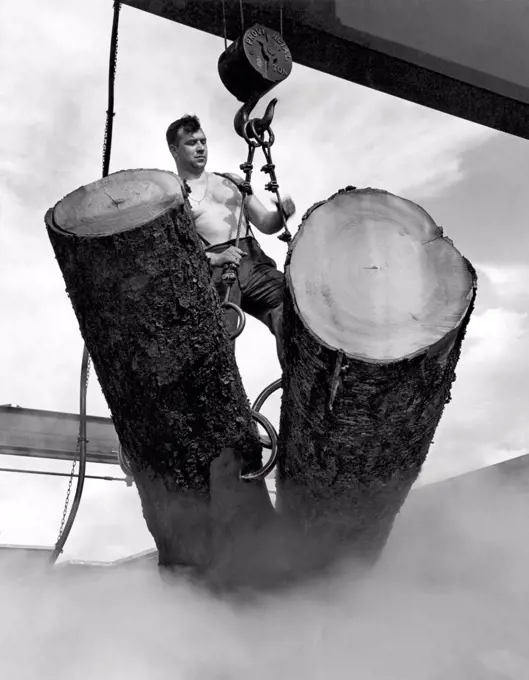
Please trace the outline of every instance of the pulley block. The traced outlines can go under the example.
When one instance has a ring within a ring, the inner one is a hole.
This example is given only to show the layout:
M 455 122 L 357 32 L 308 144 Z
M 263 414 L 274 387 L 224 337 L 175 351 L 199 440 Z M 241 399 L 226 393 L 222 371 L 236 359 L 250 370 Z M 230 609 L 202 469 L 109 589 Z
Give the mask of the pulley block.
M 255 24 L 247 30 L 220 55 L 218 63 L 218 70 L 221 81 L 230 93 L 241 102 L 247 102 L 253 99 L 257 100 L 272 89 L 276 85 L 286 79 L 292 70 L 292 57 L 289 49 L 279 33 L 260 24 Z

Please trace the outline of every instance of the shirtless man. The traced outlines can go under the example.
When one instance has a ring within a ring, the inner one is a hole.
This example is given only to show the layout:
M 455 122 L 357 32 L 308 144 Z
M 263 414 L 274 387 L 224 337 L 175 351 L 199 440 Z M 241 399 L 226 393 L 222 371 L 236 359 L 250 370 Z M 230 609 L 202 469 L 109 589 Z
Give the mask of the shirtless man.
M 279 361 L 283 368 L 282 317 L 284 274 L 277 269 L 276 263 L 263 252 L 253 235 L 248 220 L 262 233 L 269 235 L 279 232 L 282 226 L 279 210 L 269 212 L 253 194 L 246 199 L 246 215 L 242 222 L 239 247 L 234 247 L 242 203 L 242 196 L 237 184 L 243 181 L 242 177 L 230 173 L 227 178 L 205 171 L 208 156 L 207 141 L 198 117 L 187 115 L 173 122 L 167 130 L 166 137 L 170 152 L 175 161 L 179 176 L 188 190 L 197 232 L 202 241 L 213 272 L 212 279 L 221 300 L 225 299 L 226 285 L 222 280 L 223 266 L 228 263 L 237 265 L 237 281 L 233 284 L 230 300 L 242 309 L 265 324 L 275 337 Z M 295 213 L 295 205 L 289 197 L 284 197 L 283 206 L 287 219 Z M 232 310 L 227 310 L 229 330 L 236 328 L 237 316 Z

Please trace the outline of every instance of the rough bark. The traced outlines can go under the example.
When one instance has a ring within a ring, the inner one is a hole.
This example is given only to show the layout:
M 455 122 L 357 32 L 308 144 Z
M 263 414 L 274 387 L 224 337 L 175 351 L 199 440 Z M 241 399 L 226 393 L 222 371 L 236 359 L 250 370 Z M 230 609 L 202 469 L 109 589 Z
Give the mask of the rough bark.
M 189 206 L 173 173 L 156 170 L 120 171 L 73 192 L 48 211 L 45 218 L 48 234 L 85 342 L 121 442 L 129 456 L 147 525 L 155 540 L 161 565 L 187 565 L 203 571 L 212 561 L 229 559 L 233 534 L 260 526 L 273 511 L 264 483 L 243 483 L 237 475 L 260 467 L 261 448 L 238 370 L 219 301 L 210 281 L 208 265 L 195 231 Z M 229 447 L 222 460 L 218 458 L 225 447 Z
M 450 393 L 465 331 L 473 308 L 477 282 L 475 270 L 420 207 L 386 192 L 369 189 L 355 191 L 347 188 L 309 210 L 289 250 L 286 266 L 286 287 L 284 313 L 286 358 L 280 424 L 277 508 L 313 539 L 320 554 L 353 554 L 369 563 L 377 558 L 388 537 L 395 518 L 421 468 Z

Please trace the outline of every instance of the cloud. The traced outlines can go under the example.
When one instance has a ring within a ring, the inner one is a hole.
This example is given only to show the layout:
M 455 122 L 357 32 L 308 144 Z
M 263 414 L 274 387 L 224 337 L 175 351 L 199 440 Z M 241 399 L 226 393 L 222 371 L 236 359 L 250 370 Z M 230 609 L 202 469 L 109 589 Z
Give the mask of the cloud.
M 280 99 L 277 128 L 278 138 L 288 135 L 289 145 L 278 158 L 286 163 L 296 149 L 295 161 L 302 170 L 288 178 L 296 187 L 295 195 L 303 194 L 302 187 L 318 200 L 349 184 L 382 188 L 398 194 L 412 193 L 418 200 L 442 191 L 464 178 L 462 161 L 465 151 L 483 143 L 497 133 L 485 128 L 337 79 L 306 70 L 294 72 Z M 312 96 L 303 94 L 311 88 Z
M 479 268 L 485 275 L 494 287 L 499 296 L 505 299 L 509 299 L 529 296 L 529 267 L 524 265 L 508 266 L 499 266 L 492 264 L 481 264 Z M 527 304 L 526 300 L 523 301 Z
M 529 338 L 529 314 L 502 307 L 492 307 L 480 312 L 475 311 L 469 323 L 452 390 L 452 402 L 447 405 L 421 476 L 421 483 L 454 475 L 529 453 L 529 422 L 527 418 L 527 407 L 529 376 L 529 363 L 526 358 Z M 495 267 L 497 280 L 512 282 L 512 275 L 507 268 Z M 503 288 L 503 298 L 507 294 Z

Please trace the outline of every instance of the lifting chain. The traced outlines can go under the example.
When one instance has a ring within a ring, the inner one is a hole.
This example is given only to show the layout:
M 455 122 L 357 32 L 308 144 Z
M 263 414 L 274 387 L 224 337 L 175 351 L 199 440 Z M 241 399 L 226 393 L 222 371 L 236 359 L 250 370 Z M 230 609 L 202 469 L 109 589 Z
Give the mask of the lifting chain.
M 271 149 L 275 141 L 275 136 L 271 127 L 277 99 L 273 99 L 268 105 L 262 118 L 249 118 L 250 113 L 259 100 L 257 95 L 250 98 L 240 109 L 235 116 L 234 125 L 236 132 L 246 141 L 248 149 L 247 159 L 239 167 L 245 173 L 244 181 L 238 185 L 242 196 L 242 200 L 235 242 L 235 247 L 239 246 L 243 220 L 248 221 L 246 207 L 247 198 L 253 193 L 251 183 L 255 152 L 257 148 L 261 148 L 265 157 L 265 164 L 260 170 L 271 177 L 264 189 L 276 195 L 277 207 L 281 221 L 282 232 L 277 238 L 289 244 L 292 238 L 286 222 L 289 216 L 285 211 L 279 190 L 279 185 L 276 174 Z M 223 308 L 229 308 L 236 312 L 239 318 L 236 329 L 231 335 L 232 341 L 240 336 L 244 329 L 246 322 L 244 312 L 235 304 L 230 301 L 232 287 L 237 278 L 237 265 L 230 263 L 225 265 L 222 277 L 227 286 L 225 298 L 222 304 Z
M 71 493 L 72 486 L 78 459 L 80 452 L 80 443 L 81 441 L 79 432 L 77 441 L 76 452 L 75 459 L 74 459 L 70 473 L 66 496 L 59 530 L 57 538 L 55 544 L 55 548 L 59 541 L 62 536 L 69 506 L 69 502 Z
M 286 223 L 288 217 L 283 206 L 271 150 L 276 139 L 271 126 L 277 98 L 270 102 L 262 118 L 249 119 L 249 114 L 257 102 L 257 98 L 253 98 L 241 107 L 236 116 L 234 123 L 236 131 L 246 141 L 248 148 L 247 160 L 238 167 L 245 173 L 244 181 L 238 185 L 242 195 L 242 201 L 235 242 L 238 248 L 243 220 L 247 219 L 246 208 L 247 198 L 253 193 L 251 185 L 255 152 L 260 146 L 265 157 L 265 165 L 260 169 L 271 178 L 264 188 L 275 195 L 283 232 L 277 237 L 288 244 L 293 239 Z M 278 379 L 265 388 L 257 398 L 251 410 L 251 416 L 267 431 L 267 439 L 259 438 L 263 447 L 272 449 L 270 459 L 259 471 L 241 475 L 241 479 L 249 482 L 264 479 L 273 469 L 277 463 L 278 447 L 278 436 L 273 426 L 259 411 L 266 399 L 275 391 L 281 387 L 282 380 Z M 224 267 L 222 278 L 227 285 L 227 291 L 222 307 L 235 310 L 239 316 L 237 328 L 231 336 L 233 340 L 241 334 L 245 326 L 245 314 L 239 307 L 229 301 L 231 289 L 237 278 L 237 265 L 229 264 Z
M 244 181 L 237 186 L 242 195 L 241 209 L 239 215 L 235 243 L 235 245 L 238 249 L 242 230 L 243 221 L 248 221 L 246 206 L 247 199 L 253 192 L 251 185 L 251 181 L 253 169 L 253 160 L 257 143 L 248 143 L 248 153 L 247 160 L 240 165 L 240 169 L 244 171 L 245 175 Z M 229 263 L 224 266 L 222 278 L 227 287 L 225 298 L 222 304 L 222 308 L 229 308 L 235 311 L 238 316 L 238 321 L 236 329 L 231 335 L 231 339 L 234 340 L 241 335 L 245 327 L 246 321 L 245 315 L 242 309 L 237 305 L 229 300 L 233 286 L 237 278 L 237 266 L 233 263 Z
M 277 207 L 281 219 L 283 232 L 277 238 L 287 243 L 291 242 L 292 236 L 286 222 L 287 216 L 285 212 L 279 190 L 279 185 L 276 174 L 271 149 L 275 141 L 275 136 L 269 123 L 262 131 L 259 131 L 256 119 L 252 119 L 246 124 L 243 135 L 248 144 L 251 145 L 253 150 L 257 146 L 261 147 L 266 161 L 265 165 L 260 170 L 270 176 L 270 180 L 265 186 L 265 190 L 275 194 L 277 201 Z M 264 137 L 268 133 L 268 140 Z
M 279 190 L 279 185 L 276 174 L 271 149 L 275 141 L 275 136 L 271 127 L 277 99 L 273 99 L 268 105 L 262 118 L 249 119 L 250 113 L 258 101 L 255 96 L 242 106 L 235 116 L 234 125 L 237 134 L 245 140 L 248 146 L 248 157 L 246 162 L 239 167 L 247 173 L 243 185 L 248 193 L 252 192 L 250 183 L 253 166 L 253 160 L 256 148 L 260 147 L 265 157 L 266 164 L 260 170 L 270 176 L 270 180 L 265 186 L 266 190 L 275 194 L 277 201 L 277 206 L 281 219 L 283 232 L 277 237 L 288 244 L 292 237 L 285 220 L 289 217 L 285 212 Z M 266 133 L 269 139 L 265 138 Z
M 262 480 L 272 471 L 276 464 L 278 451 L 278 436 L 273 426 L 267 418 L 258 411 L 267 397 L 263 395 L 269 391 L 271 387 L 267 387 L 259 396 L 254 407 L 251 411 L 251 417 L 263 427 L 268 435 L 266 440 L 260 439 L 263 448 L 271 448 L 271 454 L 269 460 L 257 471 L 239 475 L 242 481 L 257 481 Z M 244 182 L 239 185 L 242 196 L 241 206 L 235 242 L 235 247 L 238 247 L 241 233 L 243 220 L 247 220 L 246 205 L 247 197 L 252 194 L 251 181 L 254 153 L 258 143 L 254 142 L 248 142 L 248 156 L 246 162 L 240 165 L 245 174 Z M 246 320 L 244 312 L 238 305 L 229 301 L 230 294 L 237 277 L 237 264 L 226 264 L 221 279 L 228 285 L 225 298 L 222 304 L 222 308 L 231 308 L 238 314 L 239 318 L 236 330 L 230 335 L 233 341 L 244 331 Z
M 58 537 L 50 559 L 51 564 L 55 564 L 63 549 L 72 527 L 80 504 L 85 478 L 86 456 L 86 404 L 90 364 L 90 358 L 86 345 L 83 350 L 81 373 L 80 398 L 80 421 L 76 452 L 76 457 L 73 463 Z M 106 114 L 103 148 L 102 176 L 106 177 L 109 172 L 109 168 L 112 139 L 114 111 L 114 90 L 117 61 L 119 20 L 122 2 L 114 0 L 109 63 L 108 94 L 108 106 Z M 67 518 L 67 514 L 77 459 L 79 459 L 79 470 L 77 487 L 70 513 Z
M 69 506 L 69 501 L 71 493 L 75 471 L 80 453 L 82 437 L 82 431 L 80 426 L 78 434 L 76 449 L 76 456 L 73 462 L 70 474 L 67 491 L 61 522 L 55 546 L 57 545 L 63 534 L 64 528 L 66 521 L 67 513 Z M 84 389 L 87 390 L 89 381 L 90 363 L 90 359 L 88 358 L 84 383 Z
M 247 160 L 239 166 L 245 176 L 244 181 L 238 185 L 242 195 L 242 201 L 235 242 L 238 248 L 243 218 L 247 221 L 246 208 L 247 198 L 252 194 L 251 179 L 256 148 L 262 148 L 266 163 L 260 170 L 270 177 L 264 188 L 275 195 L 282 231 L 278 239 L 287 243 L 293 238 L 286 223 L 290 215 L 286 213 L 281 197 L 271 150 L 276 138 L 271 127 L 277 99 L 273 99 L 268 105 L 262 118 L 250 118 L 250 114 L 264 94 L 288 77 L 292 68 L 292 54 L 283 39 L 283 1 L 280 0 L 280 34 L 258 23 L 245 31 L 243 9 L 243 0 L 239 0 L 242 35 L 228 47 L 225 0 L 222 0 L 222 17 L 225 51 L 219 58 L 218 69 L 221 80 L 229 92 L 243 104 L 235 116 L 234 125 L 236 133 L 244 139 L 248 147 Z M 260 471 L 240 476 L 246 480 L 262 479 L 274 468 L 277 458 L 277 434 L 271 424 L 258 412 L 264 402 L 282 383 L 279 378 L 261 392 L 252 409 L 252 416 L 268 432 L 268 440 L 260 439 L 263 447 L 272 449 L 271 459 Z M 231 335 L 232 341 L 241 334 L 245 325 L 245 314 L 239 307 L 230 301 L 232 287 L 237 279 L 237 264 L 226 264 L 221 278 L 228 287 L 222 306 L 236 312 L 239 317 L 236 329 Z
M 227 287 L 225 297 L 221 305 L 224 309 L 232 309 L 237 313 L 238 317 L 237 327 L 231 334 L 231 339 L 234 340 L 242 334 L 246 324 L 246 318 L 242 309 L 230 300 L 233 285 L 237 279 L 237 265 L 233 263 L 228 263 L 224 265 L 223 273 L 221 277 Z M 247 220 L 246 209 L 246 200 L 248 195 L 252 193 L 251 186 L 247 175 L 245 182 L 238 187 L 242 194 L 242 199 L 237 228 L 235 243 L 235 247 L 239 247 L 243 221 Z
M 67 539 L 75 518 L 79 506 L 85 475 L 86 451 L 86 399 L 89 380 L 90 366 L 90 358 L 85 347 L 83 354 L 81 373 L 80 398 L 80 423 L 77 441 L 76 452 L 71 471 L 66 496 L 60 527 L 57 538 L 51 558 L 51 563 L 54 564 L 62 552 L 65 543 Z M 72 508 L 67 519 L 70 498 L 77 461 L 79 458 L 80 466 L 78 480 L 78 484 Z

